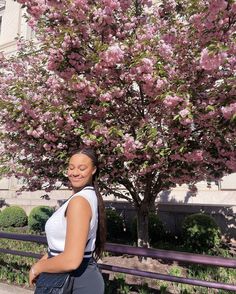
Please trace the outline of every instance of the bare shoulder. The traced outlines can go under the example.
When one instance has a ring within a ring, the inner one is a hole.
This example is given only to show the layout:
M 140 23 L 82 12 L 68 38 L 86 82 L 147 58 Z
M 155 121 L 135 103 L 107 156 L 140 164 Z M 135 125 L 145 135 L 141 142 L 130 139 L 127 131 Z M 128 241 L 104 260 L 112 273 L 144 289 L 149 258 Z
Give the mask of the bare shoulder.
M 78 195 L 76 196 L 75 196 L 70 200 L 68 205 L 70 205 L 71 203 L 75 203 L 73 204 L 77 203 L 82 204 L 89 203 L 85 196 L 83 195 Z
M 74 196 L 69 202 L 68 207 L 68 211 L 78 211 L 78 210 L 82 211 L 86 210 L 90 212 L 91 210 L 90 205 L 87 199 L 81 195 L 77 195 L 79 196 Z

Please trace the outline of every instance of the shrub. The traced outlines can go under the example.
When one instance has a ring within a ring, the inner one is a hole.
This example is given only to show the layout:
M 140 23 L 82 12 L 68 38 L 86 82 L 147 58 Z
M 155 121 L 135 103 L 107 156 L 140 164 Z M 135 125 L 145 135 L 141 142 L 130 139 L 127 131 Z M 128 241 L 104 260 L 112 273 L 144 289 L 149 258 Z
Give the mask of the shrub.
M 43 232 L 45 229 L 45 224 L 46 222 L 52 214 L 53 214 L 54 210 L 52 207 L 46 206 L 38 206 L 34 208 L 33 208 L 30 213 L 28 219 L 29 228 L 34 231 L 39 232 Z
M 151 213 L 149 214 L 148 227 L 149 241 L 151 245 L 153 245 L 162 240 L 165 235 L 165 229 L 163 224 L 156 213 Z M 137 218 L 135 218 L 132 225 L 132 236 L 135 242 L 137 241 Z
M 1 212 L 0 217 L 0 227 L 22 227 L 26 225 L 27 225 L 27 215 L 23 208 L 22 208 L 18 206 L 9 206 L 11 207 L 7 207 Z
M 118 214 L 116 210 L 112 209 L 106 209 L 107 228 L 107 240 L 109 241 L 113 241 L 113 240 L 118 238 L 118 239 L 123 236 L 123 218 Z
M 213 217 L 200 213 L 190 215 L 185 218 L 182 225 L 182 229 L 184 241 L 184 245 L 193 252 L 202 253 L 206 253 L 219 247 L 221 240 L 221 235 L 220 230 Z

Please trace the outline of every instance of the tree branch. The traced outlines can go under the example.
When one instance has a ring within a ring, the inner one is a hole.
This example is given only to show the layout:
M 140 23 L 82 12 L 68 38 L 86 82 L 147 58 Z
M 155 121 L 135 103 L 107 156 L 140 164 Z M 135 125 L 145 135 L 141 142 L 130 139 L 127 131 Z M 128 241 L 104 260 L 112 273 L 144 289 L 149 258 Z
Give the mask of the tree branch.
M 154 174 L 152 173 L 150 174 L 148 174 L 146 175 L 147 179 L 146 185 L 144 193 L 144 200 L 145 202 L 149 202 L 149 198 L 150 199 L 152 198 L 152 194 L 151 192 L 152 184 L 151 186 L 154 176 Z
M 159 174 L 157 179 L 154 185 L 151 193 L 150 202 L 154 201 L 158 193 L 162 190 L 163 186 L 162 180 L 162 176 L 163 175 Z
M 128 179 L 124 178 L 120 179 L 117 181 L 124 186 L 130 193 L 136 205 L 139 205 L 141 201 L 141 200 L 138 194 L 137 194 L 133 185 Z
M 113 190 L 113 189 L 109 187 L 105 184 L 104 183 L 100 183 L 100 184 L 102 187 L 102 188 L 106 190 L 105 195 L 107 194 L 111 194 L 118 198 L 127 200 L 128 202 L 132 203 L 132 199 L 130 197 L 126 196 L 123 194 Z
M 140 92 L 141 101 L 142 105 L 142 109 L 141 111 L 143 118 L 144 116 L 144 107 L 145 109 L 144 100 L 144 94 L 142 88 L 140 84 L 138 84 Z

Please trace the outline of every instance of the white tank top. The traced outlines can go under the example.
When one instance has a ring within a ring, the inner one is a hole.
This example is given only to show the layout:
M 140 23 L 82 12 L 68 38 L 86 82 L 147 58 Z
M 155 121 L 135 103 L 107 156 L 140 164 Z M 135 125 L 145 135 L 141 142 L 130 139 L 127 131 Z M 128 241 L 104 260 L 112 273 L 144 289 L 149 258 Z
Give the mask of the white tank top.
M 65 202 L 60 208 L 56 210 L 53 214 L 47 221 L 45 225 L 45 231 L 48 245 L 51 255 L 55 256 L 64 251 L 65 244 L 66 232 L 67 219 L 64 215 L 70 200 L 76 196 L 84 197 L 89 203 L 91 208 L 92 213 L 92 217 L 90 221 L 90 227 L 88 235 L 88 241 L 85 250 L 84 257 L 91 257 L 93 252 L 95 248 L 96 234 L 98 223 L 98 208 L 97 197 L 93 186 L 87 186 L 80 191 L 74 194 L 69 198 Z

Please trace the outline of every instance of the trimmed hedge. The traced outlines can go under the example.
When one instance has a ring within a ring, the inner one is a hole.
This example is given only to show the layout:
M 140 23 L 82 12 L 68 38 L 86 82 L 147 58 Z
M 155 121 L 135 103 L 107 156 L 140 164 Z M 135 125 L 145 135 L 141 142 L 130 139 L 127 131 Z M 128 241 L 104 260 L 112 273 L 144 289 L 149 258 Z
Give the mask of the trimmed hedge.
M 50 216 L 54 213 L 54 209 L 52 207 L 46 206 L 38 206 L 34 208 L 33 208 L 30 213 L 28 219 L 28 224 L 30 229 L 36 232 L 44 232 L 45 228 L 45 225 Z
M 0 214 L 0 227 L 6 228 L 9 227 L 22 227 L 26 225 L 27 225 L 27 215 L 23 208 L 22 208 L 18 206 L 9 206 L 11 207 L 6 207 Z
M 219 246 L 221 242 L 221 234 L 219 226 L 215 222 L 214 218 L 209 215 L 198 213 L 196 214 L 190 215 L 185 218 L 183 222 L 182 227 L 184 242 L 185 247 L 192 252 L 201 253 L 206 253 L 213 250 L 216 250 Z

